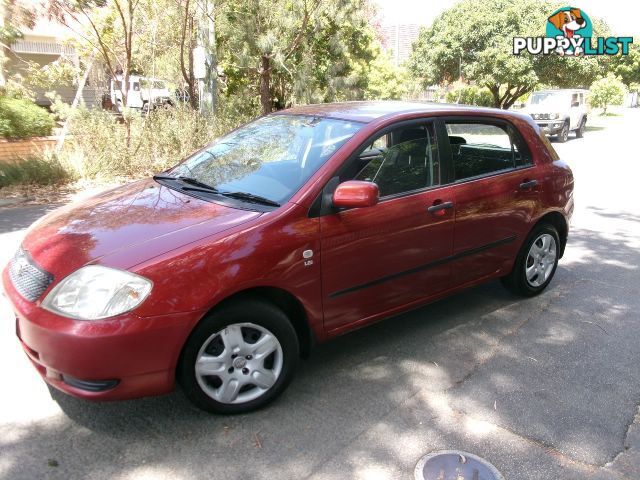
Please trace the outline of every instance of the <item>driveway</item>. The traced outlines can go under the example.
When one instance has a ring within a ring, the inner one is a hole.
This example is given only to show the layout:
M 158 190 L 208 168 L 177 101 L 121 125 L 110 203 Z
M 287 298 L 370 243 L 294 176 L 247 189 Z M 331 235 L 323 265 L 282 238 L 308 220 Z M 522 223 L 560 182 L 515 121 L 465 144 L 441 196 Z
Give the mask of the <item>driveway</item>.
M 228 417 L 208 415 L 191 407 L 180 392 L 157 398 L 106 404 L 87 403 L 48 390 L 24 357 L 14 336 L 14 321 L 6 304 L 0 306 L 0 372 L 4 382 L 0 399 L 0 477 L 10 479 L 193 479 L 412 479 L 415 464 L 423 454 L 440 449 L 460 449 L 485 457 L 509 479 L 640 479 L 640 347 L 640 202 L 637 153 L 631 149 L 640 121 L 640 110 L 628 110 L 621 116 L 598 121 L 606 126 L 589 129 L 584 138 L 554 145 L 575 171 L 577 205 L 568 246 L 551 287 L 540 297 L 524 300 L 511 296 L 496 281 L 322 345 L 303 363 L 289 390 L 269 408 L 247 415 Z M 0 209 L 0 262 L 7 259 L 19 241 L 23 229 L 45 211 L 40 207 Z

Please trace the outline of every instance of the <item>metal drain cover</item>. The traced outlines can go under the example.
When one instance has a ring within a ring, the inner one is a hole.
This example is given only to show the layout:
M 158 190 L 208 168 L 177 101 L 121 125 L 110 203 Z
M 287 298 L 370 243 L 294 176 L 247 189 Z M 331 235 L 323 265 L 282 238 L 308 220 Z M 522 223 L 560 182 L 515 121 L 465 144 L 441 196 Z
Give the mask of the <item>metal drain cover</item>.
M 466 452 L 449 450 L 431 453 L 421 458 L 417 464 L 415 470 L 415 480 L 505 480 L 495 467 L 485 460 L 475 455 Z

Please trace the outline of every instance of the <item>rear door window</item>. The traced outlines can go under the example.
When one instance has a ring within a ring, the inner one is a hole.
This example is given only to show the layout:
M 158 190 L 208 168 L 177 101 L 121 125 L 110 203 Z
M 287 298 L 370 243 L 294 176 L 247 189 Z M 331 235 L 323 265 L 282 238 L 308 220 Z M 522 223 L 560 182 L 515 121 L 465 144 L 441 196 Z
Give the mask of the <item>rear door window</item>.
M 511 126 L 505 124 L 480 121 L 467 122 L 463 121 L 446 121 L 446 129 L 451 149 L 454 174 L 454 181 L 494 174 L 529 165 L 531 164 L 531 157 L 524 142 Z

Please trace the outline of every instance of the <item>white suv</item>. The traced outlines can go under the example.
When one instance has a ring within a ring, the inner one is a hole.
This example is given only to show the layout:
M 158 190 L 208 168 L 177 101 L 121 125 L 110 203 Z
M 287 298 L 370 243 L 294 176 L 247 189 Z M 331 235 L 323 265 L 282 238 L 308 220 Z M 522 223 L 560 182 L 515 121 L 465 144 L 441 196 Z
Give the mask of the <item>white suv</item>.
M 574 131 L 577 138 L 583 137 L 587 119 L 587 107 L 586 98 L 588 90 L 566 89 L 564 90 L 544 90 L 532 92 L 523 111 L 531 116 L 547 135 L 557 135 L 558 141 L 566 143 L 570 131 Z

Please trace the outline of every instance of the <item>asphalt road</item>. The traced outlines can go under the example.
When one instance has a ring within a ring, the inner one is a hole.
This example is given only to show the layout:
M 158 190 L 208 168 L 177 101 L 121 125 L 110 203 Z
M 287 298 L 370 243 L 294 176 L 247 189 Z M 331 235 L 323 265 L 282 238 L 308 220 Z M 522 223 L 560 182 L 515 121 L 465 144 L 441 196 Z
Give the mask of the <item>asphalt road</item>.
M 585 137 L 554 146 L 575 170 L 577 206 L 568 247 L 550 289 L 535 299 L 522 300 L 507 293 L 495 281 L 421 309 L 340 338 L 318 348 L 310 360 L 304 362 L 289 390 L 274 404 L 261 412 L 232 417 L 212 416 L 191 408 L 180 391 L 164 397 L 108 404 L 87 403 L 47 389 L 17 346 L 12 315 L 6 304 L 0 305 L 0 477 L 8 479 L 194 479 L 412 479 L 415 464 L 423 454 L 440 449 L 461 449 L 487 458 L 508 479 L 640 479 L 640 372 L 640 206 L 638 154 L 634 146 L 640 122 L 640 109 L 606 120 L 606 128 L 591 127 Z M 6 261 L 23 235 L 22 229 L 46 211 L 42 207 L 0 209 L 0 262 Z

